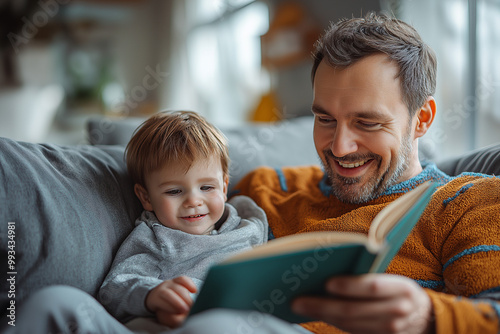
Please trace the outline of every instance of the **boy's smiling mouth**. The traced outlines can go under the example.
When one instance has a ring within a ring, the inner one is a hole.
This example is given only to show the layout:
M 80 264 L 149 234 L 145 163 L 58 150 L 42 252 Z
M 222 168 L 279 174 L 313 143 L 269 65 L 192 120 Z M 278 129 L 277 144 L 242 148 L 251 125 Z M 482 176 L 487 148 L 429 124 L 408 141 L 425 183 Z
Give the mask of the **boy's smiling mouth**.
M 197 215 L 193 215 L 181 217 L 182 219 L 190 221 L 194 221 L 199 220 L 205 217 L 206 216 L 208 215 L 206 214 L 195 214 Z

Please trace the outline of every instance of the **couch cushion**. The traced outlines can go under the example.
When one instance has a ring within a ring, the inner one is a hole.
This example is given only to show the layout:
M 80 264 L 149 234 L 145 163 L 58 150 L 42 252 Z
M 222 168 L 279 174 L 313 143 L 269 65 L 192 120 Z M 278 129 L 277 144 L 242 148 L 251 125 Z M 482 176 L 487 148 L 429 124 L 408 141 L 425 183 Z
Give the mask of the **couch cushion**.
M 133 228 L 134 221 L 141 211 L 140 205 L 135 196 L 123 162 L 123 147 L 111 146 L 107 147 L 85 146 L 66 147 L 18 142 L 0 137 L 0 232 L 1 237 L 0 252 L 2 275 L 6 275 L 8 247 L 7 234 L 9 221 L 15 226 L 15 269 L 15 300 L 17 305 L 37 289 L 51 284 L 66 284 L 80 288 L 89 293 L 95 295 L 108 270 L 118 246 Z M 9 301 L 6 284 L 1 284 L 0 306 L 5 314 Z M 3 276 L 2 283 L 7 279 Z
M 444 172 L 453 176 L 465 172 L 472 172 L 500 176 L 500 144 L 495 144 L 475 150 L 460 156 L 447 159 L 437 163 L 438 167 Z
M 141 117 L 115 118 L 100 117 L 95 116 L 88 119 L 86 126 L 88 142 L 92 145 L 121 145 L 126 146 L 136 128 L 144 122 L 147 118 Z
M 287 166 L 296 166 L 316 164 L 320 162 L 315 149 L 312 132 L 313 128 L 313 117 L 302 117 L 274 123 L 252 124 L 237 128 L 227 128 L 221 127 L 222 131 L 228 139 L 229 147 L 229 153 L 231 160 L 229 190 L 241 180 L 246 174 L 260 166 L 267 166 L 275 168 L 279 168 Z

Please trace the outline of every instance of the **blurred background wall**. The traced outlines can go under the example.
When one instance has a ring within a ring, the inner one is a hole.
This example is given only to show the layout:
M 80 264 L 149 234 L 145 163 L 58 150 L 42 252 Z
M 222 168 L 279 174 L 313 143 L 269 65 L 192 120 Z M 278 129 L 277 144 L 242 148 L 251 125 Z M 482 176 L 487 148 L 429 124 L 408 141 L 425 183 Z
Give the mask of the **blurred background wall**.
M 253 121 L 271 121 L 309 115 L 312 96 L 310 73 L 312 44 L 329 23 L 344 17 L 360 16 L 369 11 L 384 11 L 413 24 L 438 55 L 438 117 L 429 135 L 421 141 L 421 146 L 429 155 L 441 158 L 500 141 L 500 67 L 495 57 L 500 46 L 500 2 L 491 0 L 350 0 L 104 0 L 0 0 L 0 136 L 29 141 L 73 145 L 87 142 L 84 126 L 87 119 L 98 116 L 119 118 L 144 117 L 163 109 L 188 109 L 200 112 L 217 125 L 239 125 Z

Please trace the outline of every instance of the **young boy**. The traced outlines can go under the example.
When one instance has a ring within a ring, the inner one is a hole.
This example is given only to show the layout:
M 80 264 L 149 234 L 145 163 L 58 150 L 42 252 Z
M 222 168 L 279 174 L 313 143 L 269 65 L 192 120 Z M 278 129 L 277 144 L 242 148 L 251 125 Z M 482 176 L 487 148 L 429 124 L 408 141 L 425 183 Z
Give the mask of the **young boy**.
M 126 161 L 128 170 L 135 184 L 134 190 L 145 211 L 136 221 L 136 227 L 120 247 L 111 268 L 99 292 L 99 300 L 112 315 L 122 322 L 138 317 L 156 316 L 159 323 L 175 328 L 184 321 L 189 312 L 194 296 L 200 288 L 209 266 L 235 252 L 267 242 L 267 221 L 265 213 L 248 197 L 238 196 L 226 203 L 228 182 L 229 157 L 225 138 L 218 130 L 195 112 L 179 111 L 174 112 L 163 112 L 153 115 L 138 128 L 126 148 Z

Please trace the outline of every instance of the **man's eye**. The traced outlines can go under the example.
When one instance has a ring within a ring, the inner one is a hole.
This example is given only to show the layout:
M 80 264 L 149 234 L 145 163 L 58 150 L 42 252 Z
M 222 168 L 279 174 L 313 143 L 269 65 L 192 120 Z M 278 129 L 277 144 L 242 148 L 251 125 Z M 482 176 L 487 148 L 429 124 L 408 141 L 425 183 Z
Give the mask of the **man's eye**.
M 362 127 L 367 128 L 375 128 L 381 125 L 379 124 L 381 123 L 372 122 L 368 122 L 360 121 L 359 123 Z
M 200 189 L 203 191 L 209 191 L 214 189 L 214 186 L 210 186 L 206 185 L 208 186 L 202 186 Z
M 170 195 L 176 195 L 181 193 L 181 190 L 177 189 L 173 189 L 171 190 L 165 191 L 165 194 Z
M 318 122 L 322 124 L 332 124 L 335 120 L 331 118 L 319 117 L 317 117 Z

